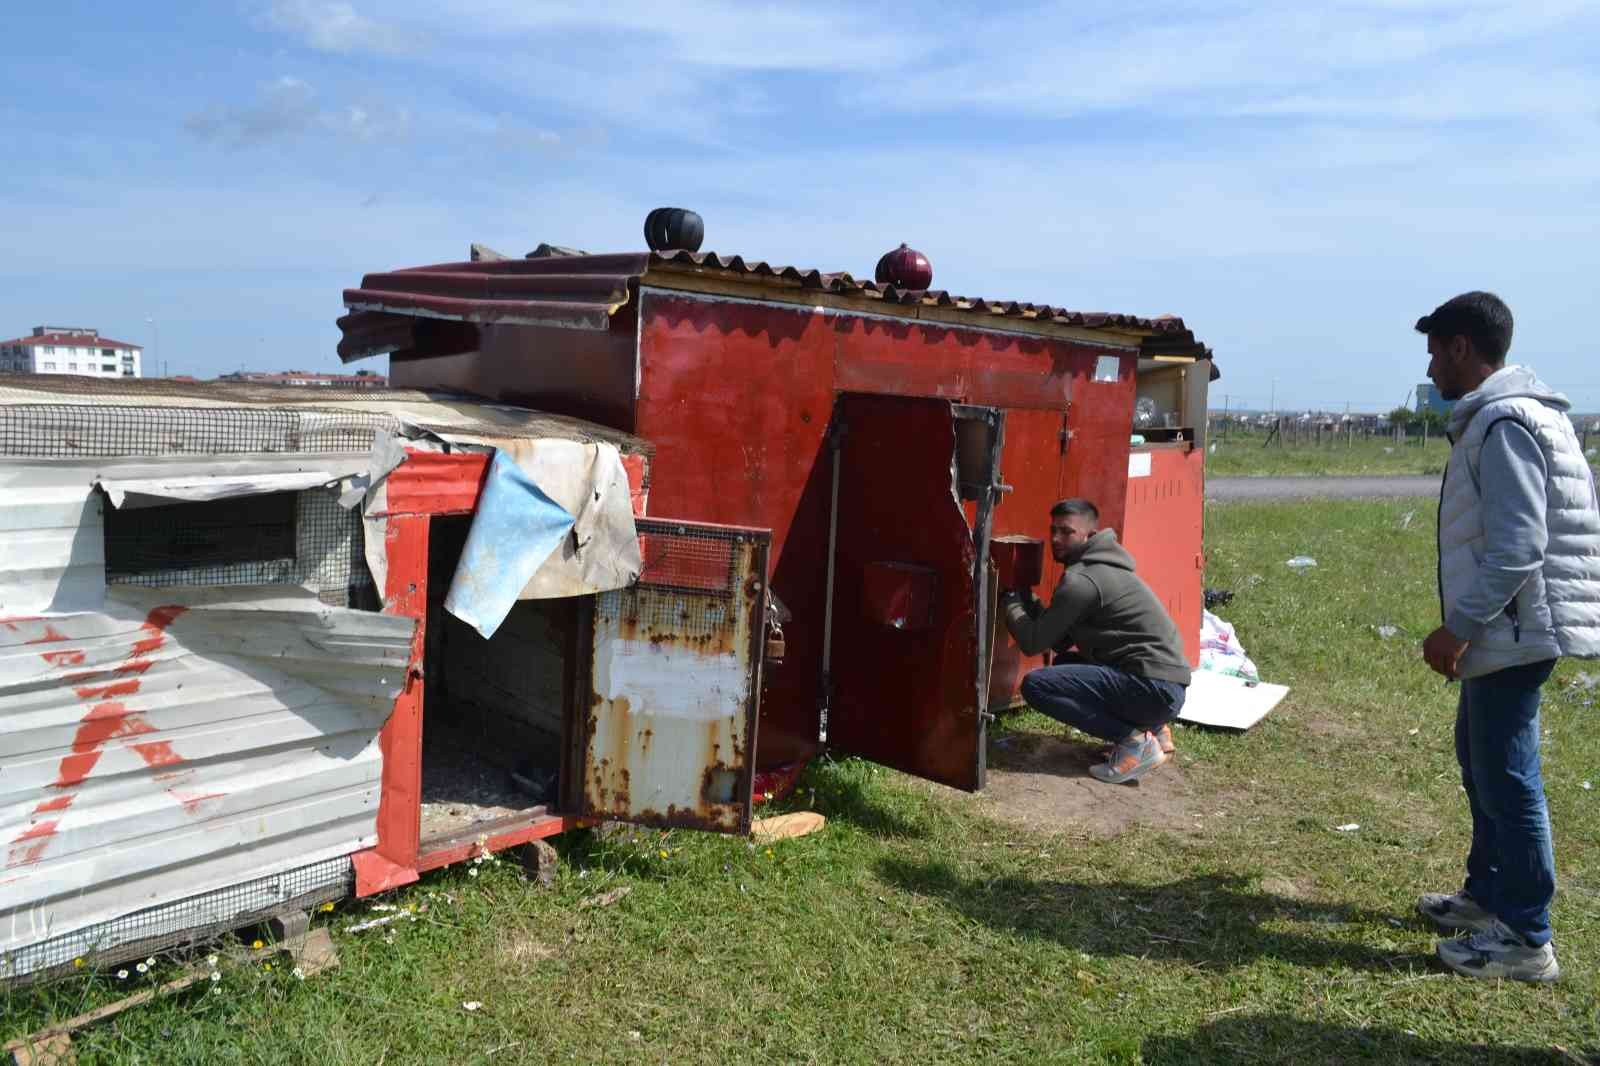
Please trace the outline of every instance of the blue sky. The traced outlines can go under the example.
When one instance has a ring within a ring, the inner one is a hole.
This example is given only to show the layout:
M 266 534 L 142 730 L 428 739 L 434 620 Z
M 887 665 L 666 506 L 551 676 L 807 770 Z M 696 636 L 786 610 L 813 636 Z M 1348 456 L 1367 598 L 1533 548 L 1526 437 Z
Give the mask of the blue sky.
M 1196 1 L 887 7 L 871 4 L 489 0 L 221 0 L 216 3 L 117 5 L 62 2 L 11 9 L 0 49 L 0 116 L 13 160 L 0 171 L 0 336 L 41 324 L 82 324 L 158 350 L 170 372 L 210 376 L 234 368 L 335 370 L 340 292 L 367 271 L 464 257 L 473 240 L 519 255 L 543 241 L 601 251 L 639 249 L 643 214 L 657 205 L 693 206 L 706 218 L 706 249 L 867 275 L 882 252 L 905 240 L 933 259 L 936 286 L 965 294 L 1143 314 L 1179 313 L 1218 354 L 1217 406 L 1280 406 L 1387 410 L 1423 377 L 1426 355 L 1410 323 L 1446 297 L 1473 287 L 1501 292 L 1519 321 L 1513 353 L 1587 410 L 1600 410 L 1600 377 L 1586 337 L 1600 256 L 1600 4 L 1393 0 L 1264 5 Z

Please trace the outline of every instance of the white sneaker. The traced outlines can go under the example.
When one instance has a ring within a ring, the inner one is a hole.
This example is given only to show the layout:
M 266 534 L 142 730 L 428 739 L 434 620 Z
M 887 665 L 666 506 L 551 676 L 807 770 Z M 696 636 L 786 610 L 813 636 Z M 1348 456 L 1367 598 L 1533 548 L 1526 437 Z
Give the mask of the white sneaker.
M 1437 956 L 1451 969 L 1466 976 L 1480 978 L 1547 982 L 1559 979 L 1560 971 L 1551 942 L 1536 948 L 1528 946 L 1521 937 L 1497 919 L 1492 919 L 1489 927 L 1466 936 L 1439 942 L 1436 947 Z
M 1494 920 L 1494 916 L 1484 910 L 1472 897 L 1460 892 L 1454 894 L 1434 893 L 1425 893 L 1418 899 L 1417 911 L 1441 929 L 1448 931 L 1454 930 L 1475 931 L 1487 929 Z

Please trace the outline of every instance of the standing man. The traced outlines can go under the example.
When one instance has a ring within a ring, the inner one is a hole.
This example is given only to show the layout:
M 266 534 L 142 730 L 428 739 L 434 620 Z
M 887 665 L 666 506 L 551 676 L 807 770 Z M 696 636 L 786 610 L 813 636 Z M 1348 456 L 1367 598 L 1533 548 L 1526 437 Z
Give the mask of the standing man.
M 1109 783 L 1132 782 L 1164 763 L 1172 749 L 1170 725 L 1182 706 L 1191 676 L 1177 628 L 1159 600 L 1136 573 L 1134 560 L 1118 542 L 1114 531 L 1098 529 L 1099 511 L 1091 501 L 1073 498 L 1058 502 L 1051 510 L 1050 541 L 1053 558 L 1067 567 L 1046 609 L 1028 590 L 1008 590 L 1001 600 L 1007 629 L 1024 653 L 1032 655 L 1052 647 L 1061 653 L 1074 644 L 1082 661 L 1034 669 L 1024 679 L 1020 691 L 1029 705 L 1057 720 L 1113 743 L 1106 762 L 1089 768 L 1094 778 Z
M 1422 654 L 1431 669 L 1461 683 L 1454 740 L 1473 825 L 1462 890 L 1422 895 L 1418 909 L 1441 928 L 1466 934 L 1437 944 L 1437 954 L 1448 967 L 1467 976 L 1550 982 L 1559 976 L 1548 913 L 1555 887 L 1554 856 L 1539 756 L 1541 688 L 1561 655 L 1593 657 L 1600 653 L 1600 523 L 1593 477 L 1566 413 L 1571 404 L 1524 367 L 1504 365 L 1514 329 L 1510 309 L 1493 293 L 1471 292 L 1455 297 L 1418 321 L 1416 329 L 1427 336 L 1428 374 L 1444 399 L 1457 401 L 1448 425 L 1452 448 L 1440 490 L 1438 544 L 1442 624 L 1426 638 Z

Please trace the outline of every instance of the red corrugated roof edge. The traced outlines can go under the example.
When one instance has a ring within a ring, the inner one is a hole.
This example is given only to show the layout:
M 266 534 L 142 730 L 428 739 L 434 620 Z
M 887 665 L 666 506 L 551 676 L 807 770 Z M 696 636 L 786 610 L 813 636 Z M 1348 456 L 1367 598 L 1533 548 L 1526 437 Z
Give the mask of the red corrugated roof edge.
M 45 334 L 36 336 L 32 335 L 6 340 L 0 340 L 0 345 L 26 345 L 30 346 L 47 345 L 59 345 L 77 347 L 112 347 L 133 350 L 142 350 L 142 346 L 114 340 L 105 337 L 68 334 Z
M 437 354 L 472 343 L 469 336 L 454 337 L 449 323 L 540 325 L 592 329 L 606 329 L 611 315 L 629 299 L 630 287 L 653 268 L 714 272 L 737 278 L 776 278 L 798 283 L 800 287 L 907 308 L 919 305 L 952 309 L 986 317 L 1016 317 L 1077 328 L 1139 331 L 1151 335 L 1147 347 L 1205 353 L 1181 319 L 1170 315 L 1151 318 L 1103 312 L 1074 311 L 1049 305 L 958 296 L 943 290 L 904 290 L 853 277 L 848 273 L 796 268 L 710 252 L 670 251 L 446 263 L 365 275 L 359 288 L 344 290 L 344 303 L 351 313 L 337 320 L 343 336 L 337 351 L 346 362 L 381 354 Z

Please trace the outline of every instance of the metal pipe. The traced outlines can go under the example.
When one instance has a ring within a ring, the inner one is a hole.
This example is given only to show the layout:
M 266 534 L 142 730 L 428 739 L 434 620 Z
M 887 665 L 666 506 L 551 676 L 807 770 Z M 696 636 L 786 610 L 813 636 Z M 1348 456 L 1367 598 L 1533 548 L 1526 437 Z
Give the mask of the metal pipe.
M 843 425 L 836 424 L 832 446 L 833 458 L 826 581 L 827 592 L 825 599 L 818 737 L 819 743 L 826 743 L 827 738 L 829 703 L 831 695 L 831 637 L 833 614 L 840 474 L 841 470 Z

